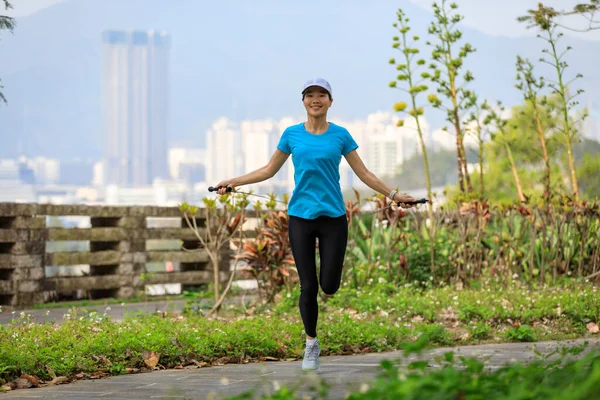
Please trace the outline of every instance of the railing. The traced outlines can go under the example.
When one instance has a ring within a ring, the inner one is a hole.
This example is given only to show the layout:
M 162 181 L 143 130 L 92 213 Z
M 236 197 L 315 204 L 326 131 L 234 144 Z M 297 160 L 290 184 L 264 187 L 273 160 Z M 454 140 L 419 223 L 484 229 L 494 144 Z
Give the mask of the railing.
M 198 286 L 212 282 L 212 270 L 206 252 L 185 222 L 177 207 L 60 205 L 0 203 L 0 306 L 15 308 L 25 308 L 44 302 L 56 294 L 84 291 L 89 298 L 130 298 L 143 292 L 148 285 L 179 283 L 183 286 Z M 53 227 L 52 217 L 73 217 L 83 219 L 87 227 L 79 228 Z M 228 276 L 230 261 L 229 249 L 224 249 L 220 257 L 219 267 L 222 281 Z M 56 276 L 51 273 L 62 266 L 78 266 L 78 276 Z M 174 268 L 158 270 L 148 273 L 148 266 L 154 263 L 164 266 L 168 263 Z M 205 227 L 206 215 L 201 210 L 196 217 L 198 227 Z M 64 251 L 56 244 L 80 244 Z M 170 241 L 171 245 L 167 248 L 160 248 L 159 244 Z M 193 252 L 182 251 L 181 245 L 187 249 L 200 249 Z

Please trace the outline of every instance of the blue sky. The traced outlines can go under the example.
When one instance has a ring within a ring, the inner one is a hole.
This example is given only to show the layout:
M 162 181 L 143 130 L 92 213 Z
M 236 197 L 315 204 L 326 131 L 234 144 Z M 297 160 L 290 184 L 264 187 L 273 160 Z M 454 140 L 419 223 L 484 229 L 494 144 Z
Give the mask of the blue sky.
M 515 37 L 535 34 L 526 30 L 525 26 L 516 22 L 516 18 L 523 14 L 524 9 L 535 8 L 539 0 L 454 0 L 458 3 L 461 12 L 465 17 L 465 25 L 491 35 L 497 35 Z M 11 0 L 15 9 L 9 14 L 16 17 L 25 16 L 35 12 L 41 9 L 66 0 Z M 543 3 L 559 9 L 568 9 L 586 0 L 544 0 Z M 566 32 L 566 34 L 591 40 L 600 40 L 600 31 L 585 33 Z M 403 0 L 409 1 L 429 10 L 433 0 Z M 582 24 L 583 20 L 570 20 L 571 25 Z M 495 18 L 489 19 L 491 13 Z M 365 0 L 348 0 L 352 1 L 367 1 Z M 398 2 L 401 6 L 402 0 Z

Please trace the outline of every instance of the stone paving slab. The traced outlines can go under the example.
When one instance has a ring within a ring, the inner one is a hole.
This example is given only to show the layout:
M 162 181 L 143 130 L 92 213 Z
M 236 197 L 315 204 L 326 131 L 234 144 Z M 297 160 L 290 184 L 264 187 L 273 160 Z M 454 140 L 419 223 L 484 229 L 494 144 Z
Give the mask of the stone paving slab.
M 58 386 L 10 391 L 0 395 L 0 400 L 25 399 L 53 399 L 62 398 L 72 400 L 94 399 L 98 398 L 111 399 L 221 399 L 257 388 L 257 394 L 266 393 L 278 385 L 299 386 L 299 395 L 315 393 L 309 388 L 316 386 L 320 379 L 325 380 L 330 386 L 328 399 L 343 399 L 349 391 L 360 389 L 361 384 L 371 382 L 380 370 L 380 362 L 385 359 L 400 359 L 403 365 L 416 360 L 428 360 L 433 368 L 440 366 L 434 359 L 451 350 L 457 355 L 477 358 L 484 361 L 487 369 L 494 370 L 506 364 L 518 361 L 524 362 L 538 359 L 534 352 L 535 348 L 545 355 L 563 347 L 581 346 L 586 340 L 590 345 L 578 357 L 593 349 L 600 351 L 600 339 L 581 340 L 572 341 L 529 343 L 496 344 L 433 349 L 424 351 L 421 355 L 404 356 L 402 352 L 375 353 L 366 355 L 321 357 L 321 369 L 316 373 L 304 373 L 301 369 L 301 361 L 287 362 L 271 362 L 240 365 L 231 365 L 194 369 L 168 370 L 139 374 L 118 376 L 104 379 L 80 381 Z

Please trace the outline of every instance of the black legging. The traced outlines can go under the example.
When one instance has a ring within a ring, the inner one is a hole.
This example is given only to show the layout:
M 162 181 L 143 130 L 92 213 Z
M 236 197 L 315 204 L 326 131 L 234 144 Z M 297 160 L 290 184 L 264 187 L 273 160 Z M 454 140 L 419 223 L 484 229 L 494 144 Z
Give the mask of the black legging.
M 317 337 L 316 330 L 318 316 L 318 308 L 317 301 L 319 282 L 324 293 L 329 295 L 333 294 L 339 289 L 348 236 L 348 228 L 346 214 L 336 218 L 322 216 L 315 219 L 306 219 L 290 216 L 289 221 L 289 235 L 291 247 L 300 281 L 301 292 L 299 306 L 306 334 L 311 337 Z M 316 238 L 319 242 L 320 262 L 320 277 L 317 281 L 316 264 Z

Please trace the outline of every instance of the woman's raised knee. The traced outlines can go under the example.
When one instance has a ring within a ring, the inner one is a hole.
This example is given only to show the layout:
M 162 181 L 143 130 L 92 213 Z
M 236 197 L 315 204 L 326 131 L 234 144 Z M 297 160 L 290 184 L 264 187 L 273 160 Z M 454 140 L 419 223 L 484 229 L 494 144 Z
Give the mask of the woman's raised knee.
M 340 286 L 339 283 L 324 283 L 326 284 L 322 284 L 321 287 L 323 291 L 326 295 L 332 295 L 336 293 L 339 289 Z

